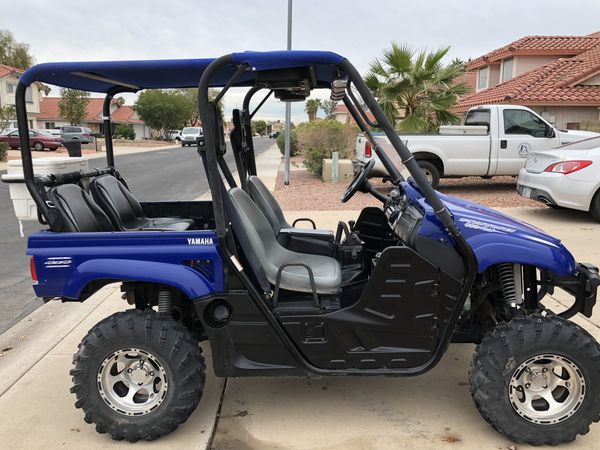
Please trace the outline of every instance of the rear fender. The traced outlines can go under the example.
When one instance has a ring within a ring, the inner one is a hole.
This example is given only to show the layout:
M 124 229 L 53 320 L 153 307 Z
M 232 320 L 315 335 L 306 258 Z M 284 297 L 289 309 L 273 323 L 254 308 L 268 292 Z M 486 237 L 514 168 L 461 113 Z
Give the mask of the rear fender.
M 177 288 L 191 299 L 202 297 L 213 293 L 214 291 L 210 284 L 203 275 L 190 267 L 183 265 L 148 261 L 113 259 L 92 259 L 84 262 L 76 267 L 71 274 L 64 288 L 63 296 L 72 299 L 78 299 L 83 289 L 90 283 L 96 280 L 114 279 L 120 281 L 137 281 L 169 285 Z

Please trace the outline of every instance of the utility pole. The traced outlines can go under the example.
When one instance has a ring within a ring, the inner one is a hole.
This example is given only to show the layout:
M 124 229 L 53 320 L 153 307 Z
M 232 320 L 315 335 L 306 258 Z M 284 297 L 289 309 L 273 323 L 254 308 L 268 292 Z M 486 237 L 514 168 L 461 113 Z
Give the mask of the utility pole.
M 289 185 L 290 181 L 290 158 L 291 136 L 291 102 L 286 102 L 285 107 L 285 140 L 284 163 L 284 185 Z M 292 40 L 292 12 L 293 0 L 288 0 L 287 29 L 287 50 L 291 50 Z

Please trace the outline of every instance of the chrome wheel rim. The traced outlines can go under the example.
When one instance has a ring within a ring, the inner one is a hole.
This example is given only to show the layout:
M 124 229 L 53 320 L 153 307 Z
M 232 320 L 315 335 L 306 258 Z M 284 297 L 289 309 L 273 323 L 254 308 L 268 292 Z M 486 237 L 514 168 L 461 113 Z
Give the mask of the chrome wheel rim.
M 421 169 L 423 173 L 427 179 L 428 183 L 431 184 L 433 180 L 433 178 L 432 173 L 427 169 L 423 169 L 423 168 Z
M 544 354 L 530 358 L 519 366 L 512 375 L 509 388 L 509 397 L 514 410 L 524 419 L 535 424 L 546 425 L 552 425 L 565 421 L 579 410 L 585 397 L 586 391 L 585 379 L 579 367 L 569 359 L 563 356 L 551 354 Z
M 164 400 L 168 390 L 168 381 L 164 367 L 156 357 L 147 351 L 136 348 L 129 348 L 115 351 L 105 358 L 98 371 L 97 380 L 98 391 L 101 397 L 110 408 L 119 413 L 128 416 L 139 416 L 147 414 L 157 409 Z

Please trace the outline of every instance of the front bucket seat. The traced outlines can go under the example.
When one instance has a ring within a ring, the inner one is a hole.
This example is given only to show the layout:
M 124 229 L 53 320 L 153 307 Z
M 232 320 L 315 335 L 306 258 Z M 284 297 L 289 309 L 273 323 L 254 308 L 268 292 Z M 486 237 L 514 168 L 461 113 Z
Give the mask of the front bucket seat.
M 331 257 L 294 252 L 283 247 L 277 240 L 270 223 L 247 193 L 239 188 L 232 188 L 228 193 L 227 211 L 235 234 L 263 290 L 268 293 L 276 283 L 278 271 L 283 267 L 280 278 L 280 288 L 297 292 L 312 292 L 309 274 L 305 267 L 288 264 L 301 264 L 307 266 L 313 271 L 316 294 L 334 294 L 339 291 L 342 279 L 342 272 L 339 262 Z

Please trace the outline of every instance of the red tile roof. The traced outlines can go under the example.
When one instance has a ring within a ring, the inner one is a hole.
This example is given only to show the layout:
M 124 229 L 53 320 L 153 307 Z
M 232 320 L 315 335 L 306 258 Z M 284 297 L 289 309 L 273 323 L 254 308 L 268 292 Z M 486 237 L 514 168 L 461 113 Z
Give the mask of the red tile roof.
M 346 114 L 347 116 L 347 123 L 356 123 L 350 114 L 347 107 L 345 105 L 340 103 L 336 107 L 334 114 Z M 370 110 L 366 110 L 366 114 L 370 121 L 374 122 L 375 118 L 373 114 Z
M 60 99 L 59 97 L 42 97 L 40 100 L 40 113 L 37 117 L 38 120 L 62 120 L 59 113 L 58 103 Z M 114 111 L 111 115 L 113 123 L 123 123 L 140 124 L 145 123 L 141 120 L 133 117 L 135 112 L 132 106 L 127 105 L 123 105 Z M 102 122 L 102 111 L 104 99 L 100 98 L 90 98 L 87 108 L 85 122 L 90 123 L 98 123 Z
M 473 71 L 467 71 L 455 79 L 454 82 L 455 84 L 464 83 L 469 87 L 470 91 L 461 98 L 463 98 L 475 92 L 476 90 L 477 76 L 477 72 Z
M 507 45 L 494 50 L 482 56 L 471 61 L 467 65 L 467 69 L 472 70 L 494 61 L 498 61 L 504 58 L 515 55 L 544 55 L 571 56 L 579 54 L 600 45 L 600 31 L 586 36 L 527 36 L 517 40 Z
M 23 74 L 24 70 L 18 68 L 3 64 L 0 64 L 0 78 L 2 78 L 14 73 Z
M 600 106 L 600 87 L 580 84 L 584 80 L 600 72 L 600 41 L 595 47 L 574 57 L 558 59 L 539 68 L 532 70 L 503 83 L 463 98 L 453 110 L 457 112 L 462 112 L 473 106 L 494 103 L 514 103 L 526 105 L 545 105 L 558 104 L 562 106 L 575 105 L 587 105 Z

